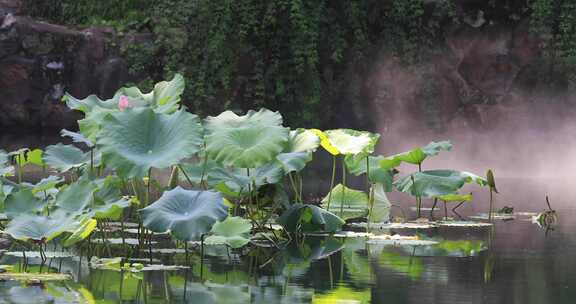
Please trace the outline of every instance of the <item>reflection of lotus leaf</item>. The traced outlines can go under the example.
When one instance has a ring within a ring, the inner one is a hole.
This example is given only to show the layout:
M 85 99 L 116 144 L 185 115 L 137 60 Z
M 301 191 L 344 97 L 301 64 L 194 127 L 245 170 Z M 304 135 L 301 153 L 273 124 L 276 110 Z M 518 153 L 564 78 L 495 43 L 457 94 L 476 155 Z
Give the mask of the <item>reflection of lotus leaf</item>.
M 143 225 L 147 228 L 155 232 L 165 232 L 170 231 L 173 236 L 178 239 L 188 241 L 196 239 L 209 232 L 213 224 L 226 218 L 228 207 L 224 204 L 222 194 L 212 191 L 201 191 L 185 190 L 177 186 L 175 189 L 164 192 L 162 196 L 156 202 L 145 208 L 139 210 L 142 217 Z

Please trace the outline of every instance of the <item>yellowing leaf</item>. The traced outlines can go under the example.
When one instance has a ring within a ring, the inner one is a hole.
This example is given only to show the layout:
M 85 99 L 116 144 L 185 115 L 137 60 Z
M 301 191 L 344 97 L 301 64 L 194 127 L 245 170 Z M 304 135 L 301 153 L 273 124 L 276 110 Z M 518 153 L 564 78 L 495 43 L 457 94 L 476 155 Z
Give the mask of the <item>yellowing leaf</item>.
M 337 148 L 332 145 L 329 140 L 327 135 L 322 131 L 318 129 L 310 129 L 320 140 L 321 145 L 326 151 L 335 156 L 340 154 L 340 153 Z

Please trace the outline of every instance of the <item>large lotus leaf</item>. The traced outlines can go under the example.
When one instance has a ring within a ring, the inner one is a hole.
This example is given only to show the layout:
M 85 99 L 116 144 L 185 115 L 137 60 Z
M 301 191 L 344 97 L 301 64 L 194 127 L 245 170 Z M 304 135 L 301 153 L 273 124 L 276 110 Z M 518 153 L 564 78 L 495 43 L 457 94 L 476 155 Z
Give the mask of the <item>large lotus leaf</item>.
M 73 233 L 64 241 L 63 246 L 65 247 L 69 247 L 89 237 L 90 235 L 95 229 L 97 225 L 97 221 L 87 216 L 83 216 L 74 227 L 74 229 L 68 230 Z
M 88 139 L 83 135 L 79 133 L 70 131 L 65 129 L 62 129 L 60 133 L 62 137 L 69 137 L 76 143 L 80 143 L 84 144 L 89 147 L 93 147 L 94 146 L 93 142 Z
M 322 207 L 346 220 L 347 219 L 362 217 L 367 215 L 369 202 L 367 194 L 362 191 L 351 189 L 340 184 L 338 184 L 331 190 L 331 194 L 327 194 L 322 201 Z M 328 209 L 328 201 L 331 196 L 331 203 Z
M 212 227 L 211 232 L 212 235 L 205 240 L 206 244 L 225 244 L 232 248 L 239 248 L 249 243 L 250 239 L 250 231 L 252 226 L 249 220 L 239 217 L 227 217 L 224 221 L 215 223 Z
M 30 240 L 48 242 L 61 234 L 71 229 L 75 228 L 75 222 L 69 217 L 58 216 L 52 217 L 26 214 L 22 214 L 15 218 L 10 222 L 5 230 L 5 232 L 15 239 L 25 241 Z
M 301 129 L 291 130 L 289 136 L 287 143 L 286 149 L 283 151 L 288 153 L 295 152 L 315 152 L 320 145 L 320 139 L 313 130 Z
M 392 191 L 393 185 L 393 178 L 395 174 L 393 170 L 385 169 L 380 166 L 380 161 L 385 158 L 382 156 L 368 156 L 368 165 L 366 160 L 366 156 L 359 154 L 361 155 L 347 155 L 345 158 L 345 162 L 348 172 L 349 172 L 357 176 L 364 174 L 369 170 L 369 180 L 373 183 L 379 183 L 383 184 L 386 192 Z
M 368 220 L 371 222 L 380 223 L 389 221 L 390 214 L 391 204 L 387 197 L 384 184 L 377 183 L 372 185 L 373 189 L 372 189 L 374 197 L 373 200 L 374 201 L 372 209 L 370 213 L 370 217 Z
M 427 157 L 436 155 L 442 150 L 449 151 L 453 146 L 450 141 L 442 141 L 438 142 L 431 142 L 427 145 L 423 147 L 413 149 L 409 151 L 398 154 L 391 156 L 385 158 L 380 161 L 380 166 L 385 169 L 390 169 L 400 165 L 401 162 L 404 162 L 417 165 L 421 164 Z
M 379 134 L 349 129 L 337 129 L 335 130 L 329 130 L 324 132 L 328 138 L 331 145 L 337 149 L 340 154 L 350 155 L 363 154 L 369 154 L 373 152 L 376 144 L 380 136 Z
M 144 226 L 149 229 L 155 232 L 170 232 L 175 238 L 185 241 L 190 241 L 196 239 L 209 232 L 215 222 L 221 221 L 227 217 L 227 212 L 228 208 L 224 203 L 222 195 L 220 193 L 212 191 L 201 191 L 185 190 L 180 187 L 176 187 L 175 189 L 164 192 L 160 199 L 144 209 L 139 210 Z
M 131 102 L 138 101 L 143 101 L 143 103 L 155 108 L 156 112 L 165 113 L 170 113 L 175 111 L 178 109 L 180 100 L 185 87 L 185 82 L 183 76 L 180 74 L 175 74 L 171 81 L 164 81 L 157 83 L 152 91 L 148 93 L 142 93 L 139 88 L 135 87 L 124 88 L 120 89 L 119 93 L 128 97 Z
M 90 162 L 90 154 L 84 152 L 78 148 L 71 145 L 65 145 L 58 143 L 60 144 L 52 145 L 47 147 L 43 157 L 46 164 L 51 167 L 61 172 L 65 172 L 73 168 L 81 167 L 85 164 Z
M 431 198 L 444 195 L 453 194 L 467 183 L 475 182 L 480 185 L 486 183 L 484 179 L 473 174 L 466 172 L 451 170 L 428 170 L 430 171 L 417 172 L 403 177 L 396 181 L 394 184 L 398 190 L 415 196 Z
M 13 218 L 18 216 L 22 214 L 31 213 L 40 211 L 45 207 L 41 200 L 35 197 L 31 190 L 27 189 L 21 189 L 20 191 L 14 192 L 7 196 L 5 203 L 4 211 L 7 216 Z
M 120 173 L 127 176 L 144 176 L 151 167 L 160 169 L 166 168 L 177 163 L 181 160 L 194 154 L 199 151 L 202 144 L 202 128 L 196 116 L 183 110 L 170 114 L 159 114 L 150 109 L 127 110 L 106 116 L 96 144 L 101 147 L 106 164 Z
M 251 110 L 241 117 L 231 111 L 226 111 L 214 117 L 208 117 L 205 121 L 205 127 L 208 133 L 218 132 L 224 129 L 229 129 L 242 128 L 257 124 L 258 125 L 274 127 L 282 126 L 283 120 L 281 114 L 278 112 L 274 112 L 264 108 L 261 108 L 258 112 Z
M 279 153 L 283 151 L 288 140 L 289 132 L 287 128 L 282 127 L 282 118 L 280 114 L 266 109 L 262 109 L 258 112 L 250 111 L 245 116 L 239 116 L 229 110 L 215 117 L 207 117 L 205 124 L 207 132 L 206 143 L 206 151 L 210 157 L 228 166 L 232 166 L 242 168 L 254 168 L 266 164 L 275 158 Z
M 90 205 L 94 202 L 94 193 L 97 189 L 97 185 L 91 181 L 86 179 L 81 179 L 60 190 L 60 191 L 56 197 L 54 204 L 61 210 L 73 214 L 81 213 Z
M 345 222 L 341 218 L 330 212 L 315 205 L 301 204 L 294 204 L 282 214 L 278 221 L 278 223 L 284 227 L 288 232 L 295 232 L 300 229 L 303 232 L 334 232 L 339 230 Z

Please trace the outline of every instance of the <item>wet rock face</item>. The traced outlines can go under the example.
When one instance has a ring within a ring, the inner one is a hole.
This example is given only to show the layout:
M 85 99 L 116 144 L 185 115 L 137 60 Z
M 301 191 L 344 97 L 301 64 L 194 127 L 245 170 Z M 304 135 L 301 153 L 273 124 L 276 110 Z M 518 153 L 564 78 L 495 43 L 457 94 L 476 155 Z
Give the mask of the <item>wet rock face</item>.
M 0 128 L 60 128 L 74 126 L 76 115 L 70 112 L 61 101 L 64 92 L 69 92 L 77 97 L 84 97 L 90 94 L 96 94 L 102 97 L 109 97 L 129 79 L 125 61 L 117 56 L 109 45 L 115 38 L 115 31 L 105 28 L 91 28 L 84 30 L 78 30 L 34 20 L 28 17 L 19 15 L 22 5 L 20 0 L 0 0 L 0 91 L 2 95 L 0 102 Z
M 539 40 L 531 33 L 527 24 L 520 22 L 515 26 L 501 26 L 488 24 L 477 27 L 464 23 L 455 28 L 447 29 L 444 48 L 448 50 L 440 52 L 438 56 L 419 66 L 406 67 L 393 60 L 386 59 L 367 80 L 373 110 L 380 117 L 389 117 L 388 121 L 379 125 L 382 132 L 391 127 L 407 131 L 444 131 L 451 128 L 485 129 L 497 127 L 500 122 L 508 118 L 514 107 L 529 104 L 530 100 L 517 97 L 522 78 L 521 73 L 525 68 L 540 59 Z

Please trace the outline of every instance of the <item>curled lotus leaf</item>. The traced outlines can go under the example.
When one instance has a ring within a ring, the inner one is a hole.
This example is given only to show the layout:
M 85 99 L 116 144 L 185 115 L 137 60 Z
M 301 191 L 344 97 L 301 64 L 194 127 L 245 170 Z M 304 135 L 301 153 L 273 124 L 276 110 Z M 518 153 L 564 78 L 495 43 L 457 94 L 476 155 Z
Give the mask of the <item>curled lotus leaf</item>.
M 206 141 L 206 151 L 209 157 L 227 166 L 231 166 L 239 168 L 255 168 L 266 164 L 275 159 L 276 156 L 283 151 L 288 140 L 289 130 L 281 126 L 282 118 L 279 113 L 264 109 L 257 112 L 249 111 L 245 116 L 239 116 L 230 111 L 227 111 L 215 117 L 208 117 L 205 124 L 207 132 Z
M 369 204 L 368 196 L 365 192 L 349 188 L 338 183 L 322 200 L 322 207 L 346 220 L 347 219 L 357 218 L 367 216 Z M 328 203 L 331 198 L 331 203 L 328 209 Z
M 156 84 L 151 92 L 147 93 L 142 93 L 139 88 L 136 87 L 120 88 L 119 93 L 129 98 L 131 102 L 135 102 L 139 104 L 145 104 L 155 109 L 156 112 L 163 113 L 170 113 L 176 111 L 179 106 L 182 94 L 185 88 L 185 82 L 183 76 L 180 74 L 175 74 L 171 81 L 163 81 Z
M 150 230 L 157 233 L 169 232 L 177 239 L 185 241 L 189 241 L 197 239 L 201 236 L 208 233 L 216 221 L 223 221 L 227 216 L 228 207 L 225 204 L 221 194 L 214 191 L 200 191 L 186 190 L 180 187 L 176 187 L 175 189 L 164 192 L 162 196 L 157 201 L 145 208 L 139 210 L 144 226 Z
M 284 152 L 288 153 L 295 152 L 315 152 L 320 145 L 320 138 L 316 135 L 314 131 L 305 129 L 290 130 L 289 137 L 287 142 L 287 146 Z
M 93 147 L 94 146 L 93 142 L 88 139 L 83 135 L 79 133 L 71 131 L 64 129 L 62 129 L 60 133 L 62 137 L 67 137 L 71 138 L 73 142 L 77 143 L 81 143 L 84 144 L 89 147 Z
M 380 161 L 385 158 L 382 156 L 366 156 L 361 154 L 359 155 L 347 155 L 345 158 L 345 164 L 349 172 L 354 175 L 357 176 L 368 173 L 369 171 L 369 180 L 374 183 L 379 183 L 383 185 L 386 192 L 392 191 L 393 187 L 393 178 L 395 174 L 394 170 L 385 169 L 380 166 Z M 368 164 L 367 162 L 366 158 L 368 158 Z
M 199 151 L 203 143 L 202 128 L 196 115 L 181 110 L 171 114 L 159 114 L 150 109 L 130 109 L 106 116 L 96 143 L 101 149 L 106 165 L 116 170 L 119 174 L 130 177 L 145 176 L 150 168 L 164 169 L 178 163 L 182 159 L 189 157 Z
M 75 228 L 71 230 L 72 234 L 64 241 L 63 246 L 65 247 L 69 247 L 89 237 L 90 235 L 95 229 L 97 225 L 97 221 L 96 220 L 86 216 L 83 216 L 79 221 Z
M 313 129 L 309 130 L 312 131 L 320 140 L 320 144 L 324 150 L 325 150 L 329 153 L 334 156 L 339 155 L 340 153 L 338 149 L 332 145 L 326 133 L 318 129 Z
M 324 132 L 328 138 L 329 141 L 332 146 L 337 149 L 340 154 L 349 155 L 353 155 L 362 154 L 367 155 L 373 152 L 380 135 L 378 134 L 365 131 L 359 131 L 351 129 L 338 129 L 334 130 L 329 130 Z

